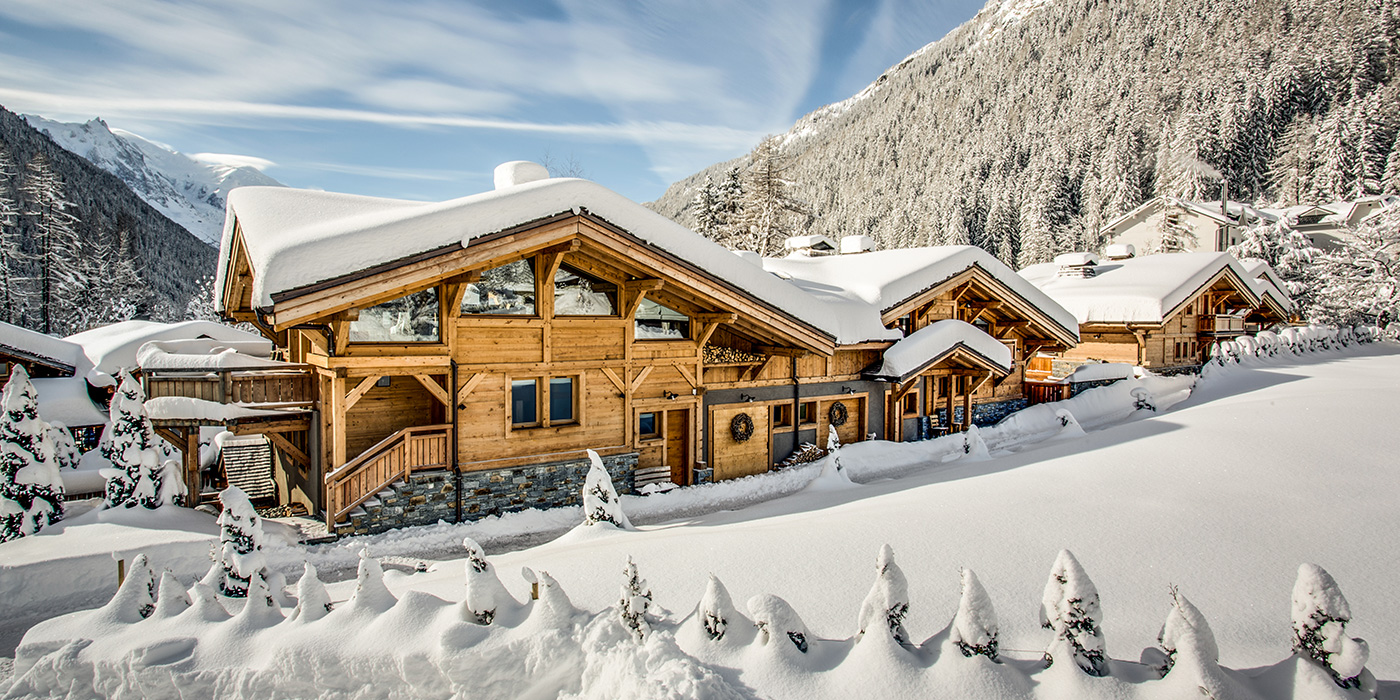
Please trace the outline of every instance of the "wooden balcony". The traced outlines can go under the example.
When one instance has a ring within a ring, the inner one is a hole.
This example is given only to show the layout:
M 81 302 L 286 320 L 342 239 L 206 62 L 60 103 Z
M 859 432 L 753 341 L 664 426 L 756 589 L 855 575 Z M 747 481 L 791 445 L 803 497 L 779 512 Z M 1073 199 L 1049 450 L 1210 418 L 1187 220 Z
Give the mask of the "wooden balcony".
M 334 531 L 335 525 L 346 518 L 352 510 L 393 482 L 408 477 L 416 470 L 443 469 L 451 466 L 450 442 L 452 425 L 447 424 L 411 427 L 396 432 L 360 455 L 325 476 L 327 502 L 325 511 L 328 529 Z
M 308 365 L 290 365 L 273 369 L 194 370 L 190 371 L 162 370 L 145 372 L 143 379 L 147 400 L 165 397 L 183 397 L 218 403 L 284 409 L 311 409 L 316 402 L 318 385 L 312 368 Z
M 1198 321 L 1198 333 L 1215 336 L 1231 336 L 1244 334 L 1245 330 L 1244 317 L 1240 316 L 1224 314 L 1202 316 Z

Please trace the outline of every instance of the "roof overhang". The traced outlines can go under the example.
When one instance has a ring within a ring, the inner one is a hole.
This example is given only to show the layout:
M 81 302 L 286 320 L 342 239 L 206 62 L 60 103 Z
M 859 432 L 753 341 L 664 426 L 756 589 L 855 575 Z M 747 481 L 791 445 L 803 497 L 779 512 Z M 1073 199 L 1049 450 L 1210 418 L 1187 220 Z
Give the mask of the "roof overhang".
M 862 373 L 866 379 L 901 384 L 932 369 L 946 365 L 950 368 L 978 370 L 992 373 L 998 376 L 1008 376 L 1011 370 L 999 364 L 962 342 L 958 342 L 943 352 L 927 360 L 916 368 L 898 376 L 879 373 L 884 363 L 878 363 Z

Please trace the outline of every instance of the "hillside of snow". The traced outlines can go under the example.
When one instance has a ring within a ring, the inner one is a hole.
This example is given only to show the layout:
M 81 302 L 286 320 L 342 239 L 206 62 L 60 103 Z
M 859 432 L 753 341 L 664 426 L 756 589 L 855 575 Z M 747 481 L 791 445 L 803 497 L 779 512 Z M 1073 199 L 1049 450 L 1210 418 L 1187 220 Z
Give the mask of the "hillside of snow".
M 282 186 L 279 182 L 250 165 L 234 162 L 248 160 L 206 154 L 197 159 L 127 131 L 109 128 L 100 118 L 83 123 L 63 123 L 32 115 L 23 115 L 30 125 L 46 134 L 62 147 L 121 179 L 143 200 L 205 242 L 217 247 L 224 222 L 227 193 L 234 188 L 244 186 Z

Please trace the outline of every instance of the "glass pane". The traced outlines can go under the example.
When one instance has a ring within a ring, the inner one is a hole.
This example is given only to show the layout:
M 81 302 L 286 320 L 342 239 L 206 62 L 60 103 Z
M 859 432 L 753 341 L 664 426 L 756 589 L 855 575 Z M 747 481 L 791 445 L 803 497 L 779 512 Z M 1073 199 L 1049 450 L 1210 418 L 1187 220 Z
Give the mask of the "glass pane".
M 574 378 L 559 378 L 549 379 L 549 396 L 550 412 L 549 416 L 551 422 L 566 422 L 574 420 Z
M 491 314 L 534 315 L 536 311 L 535 298 L 536 294 L 533 267 L 530 260 L 522 260 L 485 271 L 478 282 L 466 285 L 459 311 L 463 314 Z
M 554 313 L 561 316 L 582 315 L 615 315 L 617 285 L 594 277 L 567 265 L 561 265 L 554 278 L 555 309 Z
M 529 424 L 537 422 L 537 400 L 536 379 L 528 380 L 514 380 L 511 387 L 512 399 L 512 423 L 517 424 Z
M 644 413 L 639 415 L 639 424 L 638 431 L 640 435 L 646 436 L 657 435 L 656 414 L 652 413 Z
M 639 340 L 681 340 L 689 337 L 689 317 L 683 314 L 644 297 L 636 313 L 635 322 L 635 338 Z
M 439 338 L 438 305 L 438 292 L 435 287 L 361 310 L 357 320 L 350 322 L 348 337 L 350 342 L 437 342 Z

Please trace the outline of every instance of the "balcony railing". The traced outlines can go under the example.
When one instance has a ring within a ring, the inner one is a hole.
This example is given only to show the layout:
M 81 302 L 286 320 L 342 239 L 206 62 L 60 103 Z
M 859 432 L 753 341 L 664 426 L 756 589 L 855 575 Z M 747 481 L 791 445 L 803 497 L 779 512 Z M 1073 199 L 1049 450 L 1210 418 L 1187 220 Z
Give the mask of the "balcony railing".
M 1225 314 L 1203 316 L 1198 320 L 1198 333 L 1217 335 L 1243 334 L 1245 330 L 1244 318 L 1240 316 Z

